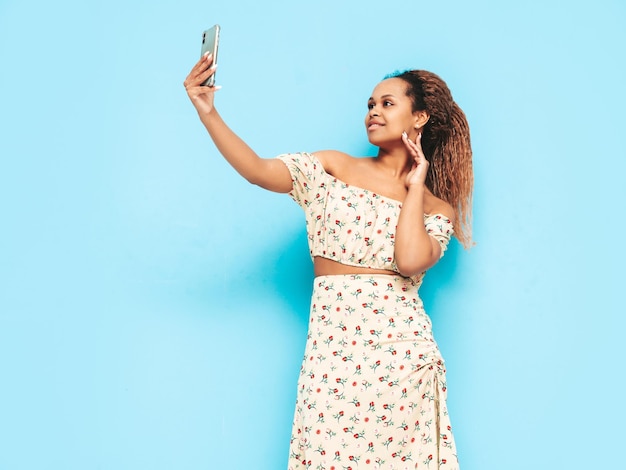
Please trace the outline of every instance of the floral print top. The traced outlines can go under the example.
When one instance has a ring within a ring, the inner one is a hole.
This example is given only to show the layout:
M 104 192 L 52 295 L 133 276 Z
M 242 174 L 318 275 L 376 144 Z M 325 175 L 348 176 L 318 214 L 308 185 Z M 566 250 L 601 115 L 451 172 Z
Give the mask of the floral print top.
M 305 153 L 281 154 L 277 157 L 285 163 L 291 173 L 293 185 L 290 195 L 305 211 L 308 240 L 311 257 L 319 256 L 339 262 L 346 265 L 388 270 L 398 272 L 394 257 L 394 239 L 401 207 L 401 202 L 346 183 L 327 173 L 320 162 L 313 154 Z M 453 233 L 452 221 L 440 214 L 424 214 L 424 222 L 427 232 L 439 242 L 442 256 Z M 415 284 L 420 284 L 424 273 L 411 277 Z

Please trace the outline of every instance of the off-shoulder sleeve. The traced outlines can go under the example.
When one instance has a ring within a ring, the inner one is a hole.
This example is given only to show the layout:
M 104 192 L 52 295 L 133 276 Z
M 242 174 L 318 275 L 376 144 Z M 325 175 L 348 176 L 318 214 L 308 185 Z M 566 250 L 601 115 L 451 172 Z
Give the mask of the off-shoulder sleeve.
M 289 154 L 283 154 L 276 157 L 285 163 L 290 172 L 293 183 L 292 189 L 289 193 L 293 200 L 298 203 L 301 207 L 305 208 L 309 206 L 312 200 L 316 199 L 321 177 L 323 176 L 324 170 L 320 163 L 311 154 L 305 153 L 291 153 Z
M 453 226 L 451 220 L 440 214 L 433 214 L 426 217 L 424 222 L 427 233 L 438 241 L 441 247 L 441 253 L 440 257 L 442 257 L 454 232 Z

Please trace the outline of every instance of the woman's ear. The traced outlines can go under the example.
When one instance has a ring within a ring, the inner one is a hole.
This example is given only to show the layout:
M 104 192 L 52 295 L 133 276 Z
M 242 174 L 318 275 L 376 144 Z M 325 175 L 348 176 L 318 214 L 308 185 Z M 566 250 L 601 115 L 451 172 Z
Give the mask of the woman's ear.
M 414 114 L 415 118 L 414 127 L 415 129 L 419 129 L 423 127 L 428 121 L 430 117 L 429 113 L 424 110 L 422 111 L 416 111 Z

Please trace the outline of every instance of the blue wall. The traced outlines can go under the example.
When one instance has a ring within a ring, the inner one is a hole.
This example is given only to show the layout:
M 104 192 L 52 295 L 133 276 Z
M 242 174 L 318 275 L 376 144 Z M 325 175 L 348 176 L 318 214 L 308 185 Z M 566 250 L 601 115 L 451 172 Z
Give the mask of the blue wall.
M 224 117 L 258 153 L 270 157 L 282 152 L 334 148 L 357 154 L 372 154 L 362 125 L 366 100 L 377 81 L 390 71 L 412 67 L 433 70 L 445 78 L 470 121 L 475 155 L 475 248 L 466 252 L 456 243 L 427 277 L 423 292 L 448 369 L 450 406 L 463 469 L 616 468 L 626 412 L 618 381 L 624 364 L 623 249 L 620 238 L 624 207 L 624 164 L 626 4 L 620 0 L 589 2 L 533 0 L 522 2 L 389 0 L 385 2 L 187 1 L 29 2 L 1 0 L 0 13 L 0 469 L 233 469 L 285 469 L 298 370 L 306 332 L 311 276 L 302 213 L 289 198 L 247 185 L 221 160 L 189 104 L 181 82 L 199 55 L 201 31 L 218 21 L 223 27 L 217 104 Z

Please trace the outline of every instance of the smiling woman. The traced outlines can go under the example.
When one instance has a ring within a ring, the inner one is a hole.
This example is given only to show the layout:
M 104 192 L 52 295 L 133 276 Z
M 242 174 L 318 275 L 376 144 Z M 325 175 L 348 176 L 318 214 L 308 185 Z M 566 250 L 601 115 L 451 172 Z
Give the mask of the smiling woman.
M 417 293 L 426 271 L 442 257 L 453 233 L 467 246 L 471 243 L 469 211 L 472 187 L 471 150 L 467 122 L 442 79 L 426 71 L 412 71 L 389 77 L 376 86 L 369 100 L 365 123 L 369 141 L 380 149 L 376 158 L 354 157 L 339 151 L 285 154 L 273 159 L 262 159 L 228 128 L 214 107 L 215 87 L 201 86 L 215 71 L 210 55 L 202 58 L 193 68 L 185 81 L 187 92 L 210 136 L 227 161 L 247 180 L 268 190 L 289 194 L 305 211 L 310 253 L 314 263 L 315 277 L 308 336 L 299 380 L 289 459 L 289 469 L 346 469 L 362 463 L 377 468 L 427 468 L 459 469 L 446 403 L 447 390 L 444 363 L 432 333 L 432 324 Z

